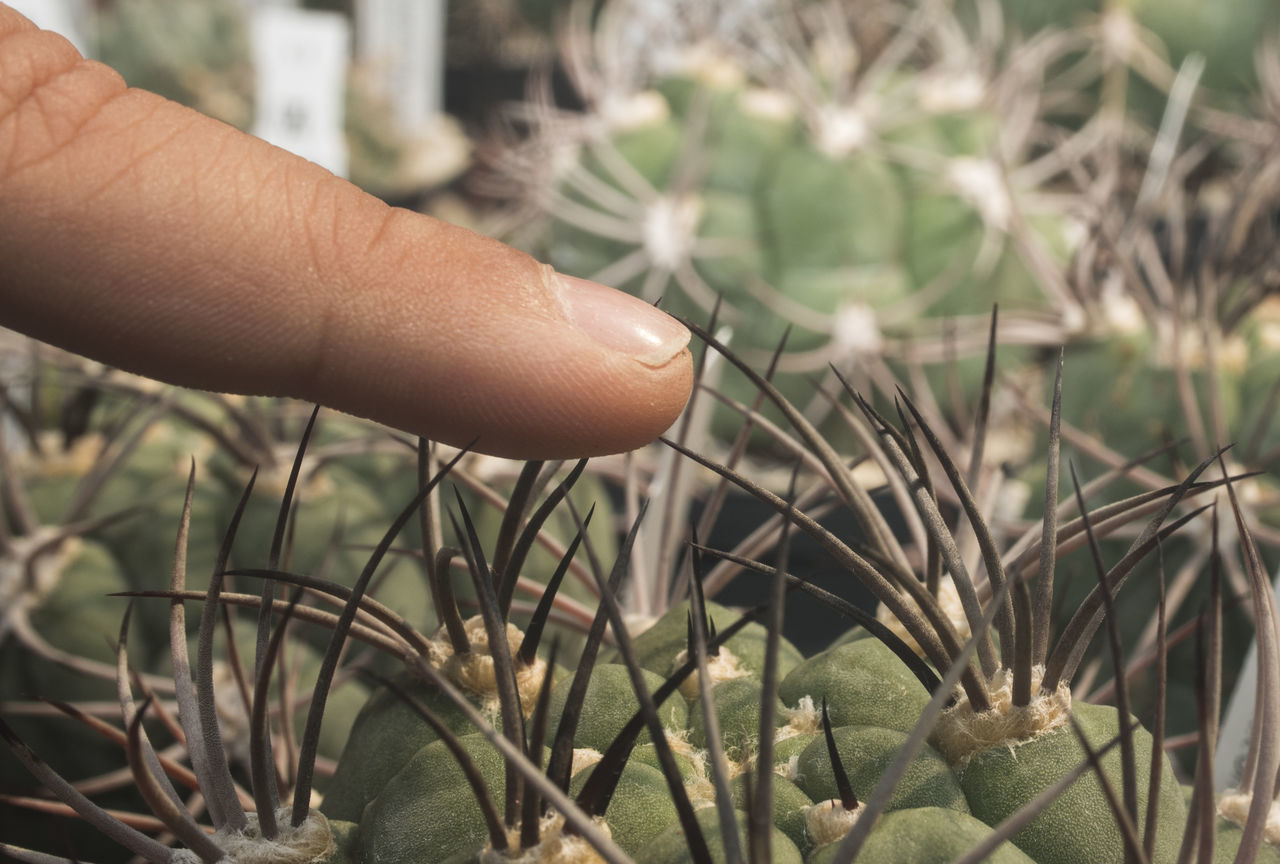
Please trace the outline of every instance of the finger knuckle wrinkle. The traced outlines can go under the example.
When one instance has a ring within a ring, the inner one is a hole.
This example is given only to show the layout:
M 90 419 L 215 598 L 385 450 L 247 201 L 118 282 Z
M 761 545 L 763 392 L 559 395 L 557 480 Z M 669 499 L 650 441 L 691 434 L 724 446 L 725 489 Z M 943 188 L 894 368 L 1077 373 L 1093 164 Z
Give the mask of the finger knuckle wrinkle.
M 88 121 L 97 114 L 105 103 L 125 89 L 122 79 L 108 67 L 84 59 L 66 39 L 54 33 L 31 29 L 6 29 L 0 20 L 0 176 L 4 176 L 59 151 L 71 142 Z

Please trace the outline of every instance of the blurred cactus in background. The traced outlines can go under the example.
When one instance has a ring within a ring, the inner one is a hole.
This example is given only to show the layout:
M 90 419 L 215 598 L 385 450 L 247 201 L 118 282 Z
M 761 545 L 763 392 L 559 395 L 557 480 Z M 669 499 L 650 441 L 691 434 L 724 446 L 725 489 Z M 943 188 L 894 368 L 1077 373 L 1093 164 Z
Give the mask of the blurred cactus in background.
M 1070 253 L 1072 196 L 1050 186 L 1055 176 L 1024 169 L 1036 143 L 1037 58 L 1002 46 L 998 8 L 982 3 L 976 25 L 942 3 L 880 4 L 677 4 L 655 7 L 609 3 L 592 24 L 584 11 L 568 19 L 564 61 L 585 107 L 581 112 L 559 109 L 544 96 L 510 111 L 513 129 L 526 134 L 497 161 L 497 184 L 517 195 L 511 215 L 512 236 L 566 271 L 623 287 L 701 321 L 721 299 L 718 321 L 733 330 L 732 345 L 761 367 L 788 330 L 776 380 L 792 395 L 807 389 L 803 375 L 831 376 L 829 366 L 860 381 L 891 381 L 886 363 L 940 363 L 958 355 L 980 355 L 986 337 L 972 338 L 995 301 L 1002 305 L 1003 342 L 1060 343 L 1070 298 L 1062 295 L 1061 273 Z M 830 410 L 825 400 L 805 397 L 811 417 Z
M 237 0 L 109 0 L 98 19 L 98 58 L 119 71 L 130 85 L 148 89 L 247 131 L 253 126 L 255 75 L 251 46 L 253 5 Z M 443 114 L 425 129 L 403 129 L 375 73 L 379 58 L 352 62 L 348 75 L 345 122 L 350 180 L 377 195 L 406 200 L 449 184 L 468 168 L 471 144 L 455 120 Z
M 252 123 L 254 82 L 250 48 L 250 37 L 244 3 L 230 0 L 113 0 L 98 20 L 98 58 L 120 72 L 128 84 L 155 92 L 245 130 Z

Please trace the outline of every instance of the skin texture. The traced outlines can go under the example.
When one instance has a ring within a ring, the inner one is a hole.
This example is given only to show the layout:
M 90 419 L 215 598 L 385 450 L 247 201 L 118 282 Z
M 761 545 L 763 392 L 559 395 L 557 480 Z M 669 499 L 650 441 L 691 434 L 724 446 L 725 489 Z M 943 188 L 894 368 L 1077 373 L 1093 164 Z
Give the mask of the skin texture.
M 562 281 L 548 267 L 497 241 L 384 203 L 313 164 L 153 94 L 127 87 L 114 70 L 82 58 L 64 38 L 41 30 L 0 3 L 0 300 L 0 324 L 109 364 L 180 385 L 219 391 L 300 397 L 451 444 L 518 458 L 563 458 L 619 452 L 642 445 L 666 429 L 684 405 L 693 381 L 687 332 L 671 319 L 616 291 Z

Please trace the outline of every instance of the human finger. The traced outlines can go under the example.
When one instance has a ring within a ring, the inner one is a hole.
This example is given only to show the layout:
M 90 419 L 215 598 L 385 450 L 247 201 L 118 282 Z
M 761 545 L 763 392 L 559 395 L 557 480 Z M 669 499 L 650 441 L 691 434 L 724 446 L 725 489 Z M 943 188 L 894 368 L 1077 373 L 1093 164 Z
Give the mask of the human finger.
M 669 425 L 687 399 L 692 377 L 687 331 L 673 319 L 622 292 L 563 276 L 504 244 L 410 211 L 393 208 L 311 163 L 153 94 L 127 87 L 113 70 L 82 58 L 69 43 L 0 5 L 0 261 L 0 321 L 31 335 L 121 368 L 186 386 L 232 392 L 301 397 L 456 445 L 474 440 L 481 451 L 524 458 L 581 456 L 623 451 L 649 441 Z

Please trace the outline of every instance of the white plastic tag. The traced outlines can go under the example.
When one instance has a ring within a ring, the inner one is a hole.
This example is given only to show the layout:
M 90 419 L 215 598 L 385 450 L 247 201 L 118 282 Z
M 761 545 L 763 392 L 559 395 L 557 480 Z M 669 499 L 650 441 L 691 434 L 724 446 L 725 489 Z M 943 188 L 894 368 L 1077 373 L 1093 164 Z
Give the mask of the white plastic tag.
M 344 133 L 344 96 L 349 57 L 350 27 L 344 15 L 310 11 L 278 6 L 256 8 L 252 16 L 253 52 L 257 78 L 254 135 L 317 163 L 340 176 L 346 176 L 348 162 Z
M 356 23 L 356 54 L 378 77 L 380 88 L 392 100 L 400 128 L 410 135 L 428 125 L 442 110 L 443 90 L 445 6 L 443 0 L 359 0 L 355 5 Z

